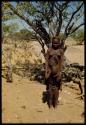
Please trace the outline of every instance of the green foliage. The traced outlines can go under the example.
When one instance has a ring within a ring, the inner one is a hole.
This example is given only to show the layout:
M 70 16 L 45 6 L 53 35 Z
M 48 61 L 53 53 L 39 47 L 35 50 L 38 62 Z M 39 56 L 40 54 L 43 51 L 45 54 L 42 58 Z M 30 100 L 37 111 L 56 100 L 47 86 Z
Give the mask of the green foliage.
M 33 32 L 27 30 L 27 29 L 24 29 L 20 30 L 20 35 L 22 39 L 31 39 L 29 38 L 33 37 Z
M 14 13 L 10 10 L 9 5 L 10 5 L 9 2 L 2 2 L 2 20 L 3 22 L 8 20 L 16 18 L 18 16 L 14 15 Z
M 14 38 L 25 40 L 27 40 L 34 39 L 33 32 L 27 30 L 27 29 L 23 29 L 18 32 L 16 32 L 12 35 L 14 35 Z
M 8 34 L 12 34 L 18 29 L 18 25 L 16 24 L 9 24 L 11 25 L 2 24 L 2 27 L 4 35 Z
M 72 36 L 77 42 L 77 44 L 82 44 L 82 43 L 84 40 L 84 30 L 80 29 L 81 30 L 77 30 L 76 32 L 72 34 Z
M 2 12 L 6 11 L 4 10 L 9 10 L 9 2 L 2 2 Z
M 34 6 L 32 6 L 30 2 L 19 2 L 21 3 L 17 3 L 16 9 L 19 11 L 23 11 L 21 12 L 24 13 L 26 12 L 30 14 L 31 15 L 33 15 L 35 13 L 36 9 Z

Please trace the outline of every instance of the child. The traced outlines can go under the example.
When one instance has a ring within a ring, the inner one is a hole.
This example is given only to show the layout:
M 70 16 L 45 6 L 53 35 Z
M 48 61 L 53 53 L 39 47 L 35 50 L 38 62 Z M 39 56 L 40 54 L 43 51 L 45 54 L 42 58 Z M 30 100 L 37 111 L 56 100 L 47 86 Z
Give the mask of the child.
M 50 89 L 49 88 L 49 84 L 50 80 L 49 82 L 51 75 L 50 77 L 51 73 L 51 69 L 49 65 L 49 64 L 50 59 L 49 61 L 51 55 L 52 56 L 55 54 L 59 55 L 58 54 L 59 52 L 61 56 L 60 63 L 60 69 L 59 67 L 60 70 L 58 74 L 59 74 L 58 79 L 57 77 L 58 81 L 62 81 L 61 80 L 61 73 L 63 65 L 63 57 L 65 49 L 64 46 L 63 42 L 61 41 L 59 37 L 53 37 L 52 40 L 52 45 L 50 49 L 49 47 L 45 56 L 46 61 L 45 66 L 45 78 L 46 90 Z M 60 82 L 60 83 L 61 83 L 62 82 Z

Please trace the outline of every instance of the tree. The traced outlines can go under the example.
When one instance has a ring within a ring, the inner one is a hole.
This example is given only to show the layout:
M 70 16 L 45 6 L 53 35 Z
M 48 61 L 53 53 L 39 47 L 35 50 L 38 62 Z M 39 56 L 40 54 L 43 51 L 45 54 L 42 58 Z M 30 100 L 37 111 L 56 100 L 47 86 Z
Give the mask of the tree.
M 18 30 L 18 25 L 17 24 L 13 24 L 9 25 L 4 24 L 2 25 L 3 33 L 4 35 L 9 34 L 14 34 L 12 33 L 16 32 L 17 28 Z
M 48 45 L 51 41 L 51 38 L 56 35 L 58 36 L 63 30 L 63 40 L 65 43 L 66 38 L 71 35 L 76 31 L 82 26 L 84 25 L 84 5 L 83 1 L 60 1 L 62 2 L 54 1 L 34 1 L 22 2 L 20 1 L 15 3 L 15 7 L 11 2 L 2 2 L 2 20 L 7 20 L 8 18 L 15 17 L 19 18 L 18 17 L 27 23 L 34 32 L 34 34 L 36 38 L 42 46 L 43 49 L 45 43 L 48 47 Z
M 16 32 L 13 34 L 14 38 L 18 39 L 22 39 L 27 40 L 35 39 L 35 38 L 32 31 L 28 31 L 27 29 L 21 29 L 20 31 Z
M 78 43 L 76 44 L 82 44 L 84 41 L 84 31 L 81 29 L 77 30 L 74 34 L 73 32 L 72 36 Z

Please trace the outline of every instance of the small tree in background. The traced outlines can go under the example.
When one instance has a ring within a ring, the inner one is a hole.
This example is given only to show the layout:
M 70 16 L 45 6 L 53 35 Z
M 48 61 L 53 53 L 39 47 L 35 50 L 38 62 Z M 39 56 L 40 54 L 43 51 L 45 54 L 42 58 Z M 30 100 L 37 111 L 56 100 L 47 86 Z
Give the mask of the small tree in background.
M 18 33 L 20 37 L 20 39 L 30 40 L 30 39 L 34 38 L 33 32 L 30 31 L 26 29 L 23 29 L 18 32 Z
M 80 30 L 77 30 L 74 34 L 73 32 L 72 36 L 77 42 L 77 44 L 82 44 L 84 41 L 84 32 L 81 28 Z
M 8 34 L 12 34 L 17 31 L 18 27 L 18 25 L 17 24 L 13 24 L 9 25 L 4 24 L 2 25 L 3 33 L 4 35 Z

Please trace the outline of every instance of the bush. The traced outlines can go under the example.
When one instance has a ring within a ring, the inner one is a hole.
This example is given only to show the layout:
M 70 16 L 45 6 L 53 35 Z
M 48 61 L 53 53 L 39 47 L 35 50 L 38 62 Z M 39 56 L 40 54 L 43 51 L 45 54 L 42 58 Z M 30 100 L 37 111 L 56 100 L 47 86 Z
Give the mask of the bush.
M 76 40 L 78 45 L 82 45 L 82 44 L 84 41 L 84 30 L 77 30 L 76 32 L 72 34 L 72 37 Z

